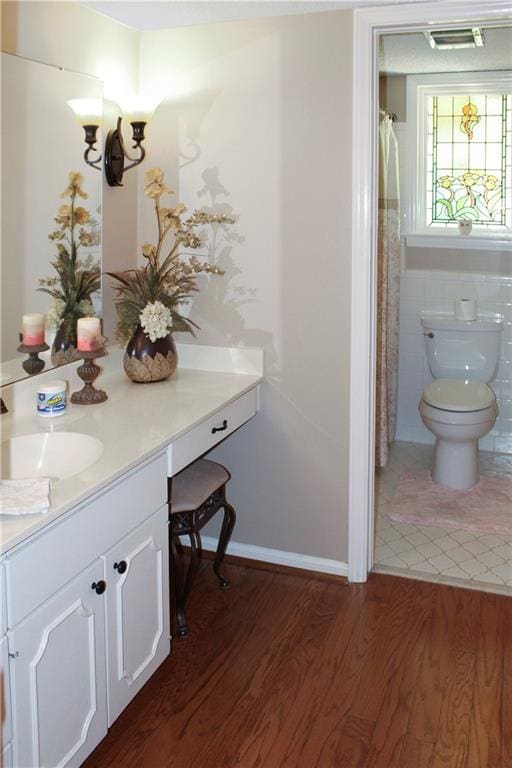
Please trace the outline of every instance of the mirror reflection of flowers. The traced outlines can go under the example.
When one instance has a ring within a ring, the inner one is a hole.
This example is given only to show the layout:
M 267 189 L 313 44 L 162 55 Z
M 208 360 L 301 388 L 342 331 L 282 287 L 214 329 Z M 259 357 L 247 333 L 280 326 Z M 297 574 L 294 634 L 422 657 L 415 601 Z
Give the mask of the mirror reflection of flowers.
M 181 314 L 180 310 L 194 292 L 198 291 L 196 276 L 200 273 L 223 275 L 223 271 L 209 261 L 202 261 L 192 254 L 184 255 L 183 249 L 199 249 L 203 244 L 197 230 L 205 225 L 223 226 L 234 223 L 234 219 L 224 214 L 211 214 L 197 209 L 185 217 L 186 207 L 180 202 L 174 207 L 162 207 L 160 198 L 165 194 L 175 194 L 165 183 L 164 174 L 160 167 L 146 171 L 144 192 L 154 203 L 158 232 L 158 240 L 156 245 L 146 243 L 142 247 L 142 254 L 146 261 L 144 267 L 118 272 L 107 272 L 120 284 L 115 286 L 118 296 L 116 307 L 118 316 L 117 335 L 120 341 L 126 342 L 140 325 L 152 342 L 165 337 L 170 333 L 182 331 L 194 334 L 194 328 L 199 328 L 193 321 Z
M 55 220 L 57 227 L 48 237 L 56 243 L 58 253 L 55 259 L 50 262 L 58 276 L 41 278 L 38 290 L 47 293 L 52 297 L 47 315 L 47 322 L 61 331 L 64 338 L 76 340 L 76 326 L 78 318 L 95 314 L 92 299 L 93 294 L 100 289 L 101 275 L 99 264 L 91 255 L 86 259 L 79 258 L 79 249 L 92 247 L 99 244 L 99 232 L 96 221 L 92 218 L 86 208 L 77 204 L 77 198 L 85 199 L 89 196 L 82 190 L 83 176 L 77 172 L 70 172 L 68 185 L 60 197 L 64 199 L 69 197 L 69 202 L 59 206 Z

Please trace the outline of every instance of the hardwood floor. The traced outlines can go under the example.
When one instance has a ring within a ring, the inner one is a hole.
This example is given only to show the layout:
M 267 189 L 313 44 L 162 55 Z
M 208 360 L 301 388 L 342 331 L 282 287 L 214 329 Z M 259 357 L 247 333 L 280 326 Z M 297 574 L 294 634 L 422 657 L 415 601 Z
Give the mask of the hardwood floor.
M 374 574 L 366 585 L 350 585 L 342 580 L 316 578 L 300 573 L 278 573 L 230 563 L 225 569 L 233 587 L 221 592 L 211 571 L 211 562 L 203 562 L 187 609 L 191 636 L 173 641 L 172 654 L 112 727 L 109 734 L 84 765 L 88 768 L 237 768 L 512 768 L 512 600 L 508 597 Z

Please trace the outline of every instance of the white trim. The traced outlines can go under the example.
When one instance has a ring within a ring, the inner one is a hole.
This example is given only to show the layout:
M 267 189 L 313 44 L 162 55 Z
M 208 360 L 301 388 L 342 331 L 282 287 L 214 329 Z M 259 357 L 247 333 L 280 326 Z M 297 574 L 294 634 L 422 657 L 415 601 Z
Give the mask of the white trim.
M 467 21 L 496 26 L 510 21 L 510 0 L 481 0 L 476 8 L 465 0 L 442 0 L 434 2 L 354 10 L 353 37 L 354 48 L 352 173 L 354 196 L 352 223 L 351 300 L 350 429 L 348 512 L 348 576 L 351 581 L 365 581 L 373 563 L 374 412 L 375 356 L 375 226 L 376 196 L 375 182 L 377 110 L 378 106 L 376 86 L 377 65 L 375 41 L 378 33 L 421 29 L 427 27 L 448 28 Z
M 345 562 L 284 551 L 234 542 L 230 542 L 228 548 L 228 554 L 253 560 L 270 563 L 321 573 L 347 577 L 348 569 Z M 218 540 L 213 537 L 202 537 L 202 548 L 208 551 L 216 551 Z
M 475 235 L 460 236 L 458 233 L 438 235 L 431 232 L 429 234 L 407 235 L 402 236 L 408 247 L 447 248 L 462 250 L 497 251 L 509 254 L 512 243 L 512 239 L 485 238 Z

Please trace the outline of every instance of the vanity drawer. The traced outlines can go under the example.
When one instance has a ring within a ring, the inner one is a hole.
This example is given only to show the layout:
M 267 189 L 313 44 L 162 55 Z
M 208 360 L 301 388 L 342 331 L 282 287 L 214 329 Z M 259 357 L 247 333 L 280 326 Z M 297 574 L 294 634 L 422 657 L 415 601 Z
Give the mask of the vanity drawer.
M 166 458 L 164 453 L 142 466 L 128 473 L 61 521 L 57 522 L 15 554 L 5 559 L 7 583 L 7 602 L 8 624 L 11 628 L 15 625 L 143 521 L 149 517 L 166 503 L 167 493 Z
M 172 477 L 193 461 L 208 451 L 243 424 L 255 415 L 257 408 L 257 391 L 255 387 L 249 391 L 172 443 L 168 449 L 168 476 Z

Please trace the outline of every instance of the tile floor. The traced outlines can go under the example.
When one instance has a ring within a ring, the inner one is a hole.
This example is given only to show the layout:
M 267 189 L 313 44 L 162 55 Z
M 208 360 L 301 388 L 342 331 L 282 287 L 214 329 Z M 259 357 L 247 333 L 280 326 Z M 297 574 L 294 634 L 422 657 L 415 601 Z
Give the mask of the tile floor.
M 376 522 L 375 537 L 375 556 L 374 571 L 496 592 L 512 594 L 512 536 L 478 533 L 461 530 L 445 530 L 435 527 L 392 522 L 387 515 L 402 470 L 405 466 L 421 468 L 432 466 L 433 446 L 398 441 L 393 444 L 387 467 L 376 470 L 375 499 Z M 512 455 L 481 452 L 481 471 L 489 475 L 512 476 Z

